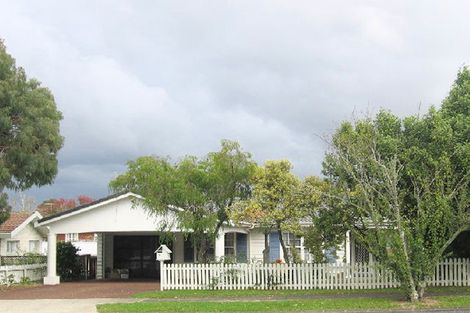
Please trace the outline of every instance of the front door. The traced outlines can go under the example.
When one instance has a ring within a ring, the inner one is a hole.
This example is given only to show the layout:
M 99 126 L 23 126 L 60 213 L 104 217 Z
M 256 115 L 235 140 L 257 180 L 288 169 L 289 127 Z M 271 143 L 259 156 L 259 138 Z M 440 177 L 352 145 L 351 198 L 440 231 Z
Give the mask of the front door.
M 159 240 L 158 236 L 114 236 L 114 269 L 129 269 L 129 278 L 133 279 L 137 278 L 151 278 L 156 279 L 158 278 L 157 265 L 154 252 L 158 246 Z

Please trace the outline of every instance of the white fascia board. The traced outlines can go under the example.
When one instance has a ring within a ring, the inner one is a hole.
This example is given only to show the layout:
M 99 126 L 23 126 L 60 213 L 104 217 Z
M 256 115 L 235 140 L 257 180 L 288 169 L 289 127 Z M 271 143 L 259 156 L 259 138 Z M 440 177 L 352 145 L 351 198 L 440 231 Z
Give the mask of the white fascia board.
M 37 226 L 44 226 L 55 222 L 65 218 L 69 218 L 69 217 L 89 211 L 98 207 L 106 205 L 129 197 L 134 197 L 139 199 L 143 199 L 143 197 L 134 193 L 130 192 L 129 192 L 120 196 L 89 206 L 79 210 L 73 211 L 69 213 L 62 215 L 56 217 L 46 221 L 37 223 Z
M 14 237 L 23 229 L 29 224 L 35 220 L 42 218 L 41 214 L 38 212 L 36 211 L 30 215 L 27 219 L 11 232 L 11 237 Z

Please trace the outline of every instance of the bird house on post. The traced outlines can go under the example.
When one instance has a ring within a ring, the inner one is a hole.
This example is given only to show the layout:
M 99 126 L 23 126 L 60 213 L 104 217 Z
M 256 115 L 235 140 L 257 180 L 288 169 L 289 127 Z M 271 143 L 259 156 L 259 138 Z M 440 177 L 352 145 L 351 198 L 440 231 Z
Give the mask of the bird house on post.
M 165 245 L 164 244 L 160 245 L 155 252 L 156 254 L 156 260 L 159 261 L 164 261 L 171 260 L 171 255 L 172 251 Z

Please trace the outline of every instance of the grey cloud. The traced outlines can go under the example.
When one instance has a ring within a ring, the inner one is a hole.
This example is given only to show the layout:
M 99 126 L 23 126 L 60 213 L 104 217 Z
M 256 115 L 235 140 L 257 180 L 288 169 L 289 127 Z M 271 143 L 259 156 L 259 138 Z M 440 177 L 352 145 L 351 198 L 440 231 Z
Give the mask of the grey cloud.
M 318 136 L 330 134 L 340 122 L 353 114 L 386 108 L 399 115 L 413 114 L 441 101 L 448 90 L 458 68 L 468 60 L 470 45 L 465 39 L 470 23 L 466 17 L 469 7 L 457 1 L 444 2 L 434 1 L 423 3 L 404 1 L 384 3 L 365 1 L 354 2 L 336 1 L 238 1 L 234 2 L 206 1 L 107 1 L 93 2 L 73 1 L 9 2 L 0 0 L 0 37 L 4 38 L 8 49 L 31 76 L 37 77 L 52 90 L 64 117 L 62 131 L 66 139 L 60 155 L 60 170 L 54 185 L 29 191 L 38 198 L 65 197 L 86 193 L 96 197 L 107 194 L 107 181 L 125 169 L 125 162 L 145 154 L 168 155 L 175 159 L 186 154 L 201 155 L 217 148 L 221 138 L 236 139 L 261 162 L 267 159 L 288 158 L 294 163 L 296 173 L 300 175 L 319 174 L 325 147 Z

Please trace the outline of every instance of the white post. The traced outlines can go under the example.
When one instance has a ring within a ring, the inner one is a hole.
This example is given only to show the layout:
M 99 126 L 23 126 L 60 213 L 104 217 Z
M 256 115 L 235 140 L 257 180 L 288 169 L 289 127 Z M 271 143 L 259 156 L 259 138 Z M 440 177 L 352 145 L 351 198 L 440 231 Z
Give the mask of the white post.
M 164 290 L 166 286 L 166 270 L 164 265 L 164 261 L 162 259 L 160 262 L 160 290 Z
M 47 264 L 47 276 L 43 278 L 43 281 L 44 285 L 56 285 L 60 283 L 60 278 L 57 274 L 56 269 L 56 234 L 49 229 L 48 238 Z
M 215 255 L 216 261 L 218 261 L 222 258 L 224 257 L 225 253 L 225 237 L 224 239 L 225 232 L 221 229 L 215 241 Z

